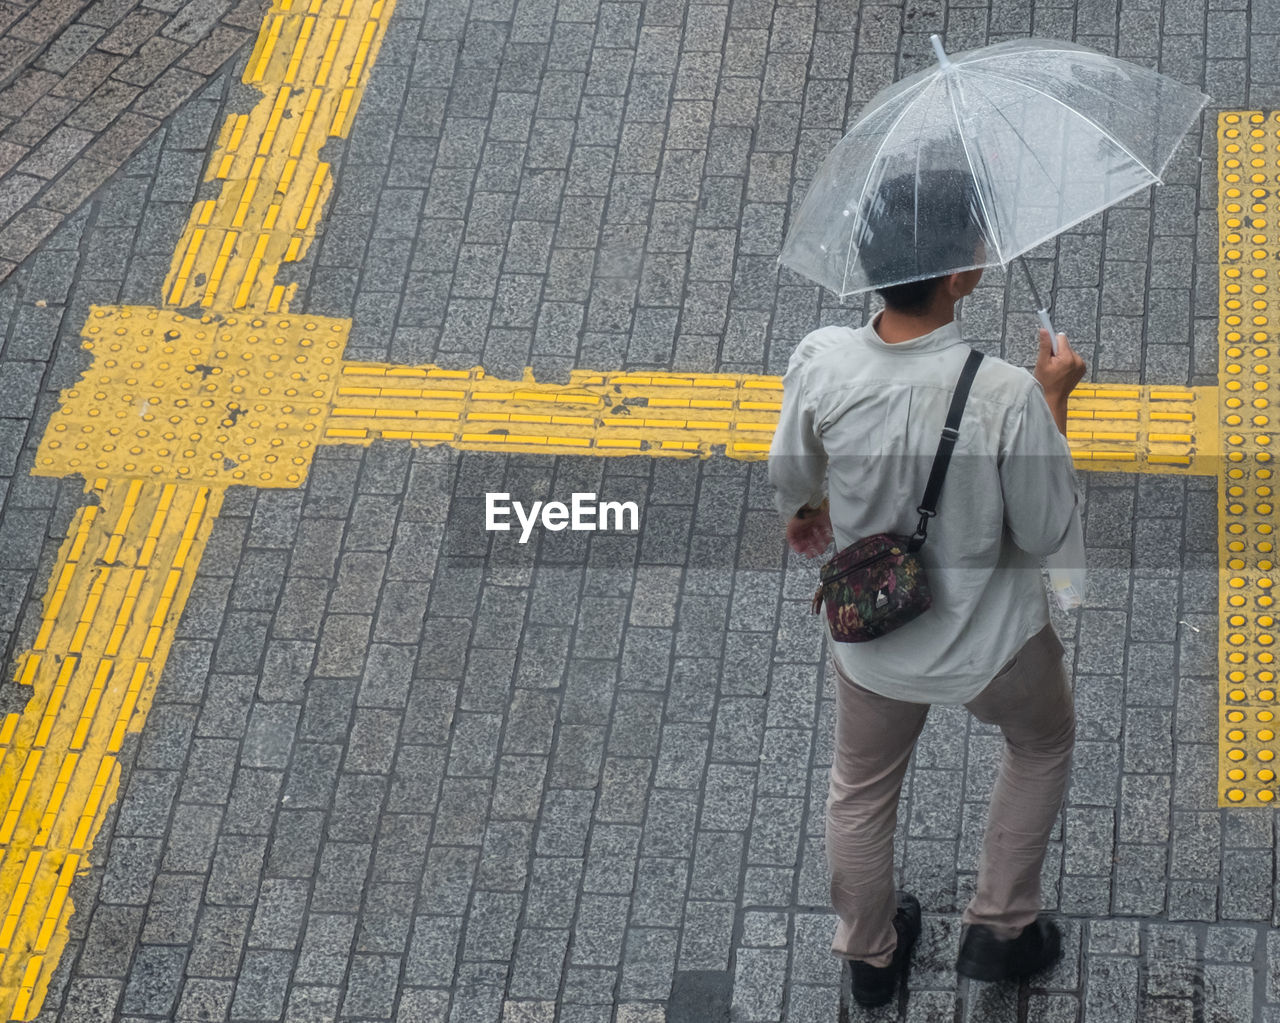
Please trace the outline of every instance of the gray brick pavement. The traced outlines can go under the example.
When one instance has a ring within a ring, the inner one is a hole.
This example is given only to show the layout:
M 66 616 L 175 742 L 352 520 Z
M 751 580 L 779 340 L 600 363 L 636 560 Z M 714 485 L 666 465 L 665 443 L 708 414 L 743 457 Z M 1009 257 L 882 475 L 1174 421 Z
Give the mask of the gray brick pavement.
M 170 120 L 168 166 L 196 161 L 185 178 L 192 183 L 208 142 L 209 126 L 199 127 L 201 104 L 194 104 L 195 122 L 185 113 L 172 116 L 199 92 L 255 32 L 268 5 L 260 0 L 195 0 L 189 3 L 42 0 L 7 4 L 0 17 L 0 281 L 10 276 L 62 223 L 110 180 L 166 119 Z M 48 265 L 35 267 L 35 281 L 45 281 Z
M 76 883 L 72 938 L 41 1019 L 592 1021 L 657 1023 L 673 990 L 703 976 L 743 1020 L 835 1020 L 843 997 L 830 943 L 822 823 L 835 683 L 807 605 L 815 570 L 783 552 L 760 464 L 484 456 L 386 444 L 321 452 L 301 492 L 233 490 L 218 521 L 143 736 L 126 748 L 128 772 L 87 876 Z M 356 320 L 348 355 L 565 379 L 570 368 L 660 367 L 779 373 L 796 341 L 819 322 L 862 322 L 864 302 L 840 305 L 773 263 L 779 240 L 821 155 L 871 93 L 928 58 L 927 31 L 943 29 L 952 49 L 1028 32 L 1064 35 L 1195 79 L 1224 106 L 1270 103 L 1269 31 L 1280 28 L 1273 4 L 944 4 L 597 2 L 400 2 L 352 138 L 335 152 L 341 177 L 318 244 L 301 267 L 303 307 Z M 1057 619 L 1074 671 L 1081 739 L 1073 781 L 1044 871 L 1047 904 L 1066 917 L 1067 958 L 1030 987 L 957 984 L 952 967 L 1000 742 L 956 709 L 933 710 L 907 783 L 897 849 L 900 878 L 926 905 L 904 1020 L 1280 1019 L 1274 815 L 1216 810 L 1216 505 L 1212 480 L 1086 476 L 1093 596 L 1083 613 Z M 84 367 L 76 336 L 90 302 L 155 302 L 226 89 L 220 79 L 166 123 L 100 192 L 0 286 L 0 634 L 8 662 L 33 636 L 41 589 L 81 488 L 26 475 L 56 393 Z M 1177 157 L 1165 186 L 1078 226 L 1032 261 L 1099 380 L 1208 385 L 1216 381 L 1216 222 L 1211 131 L 1201 131 Z M 589 488 L 643 506 L 639 538 L 541 534 L 528 547 L 480 533 L 483 494 L 497 484 L 533 499 Z M 992 271 L 965 306 L 965 330 L 984 350 L 1028 362 L 1030 300 L 1022 282 Z M 48 169 L 79 140 L 65 131 L 41 155 Z M 67 33 L 61 60 L 109 38 Z

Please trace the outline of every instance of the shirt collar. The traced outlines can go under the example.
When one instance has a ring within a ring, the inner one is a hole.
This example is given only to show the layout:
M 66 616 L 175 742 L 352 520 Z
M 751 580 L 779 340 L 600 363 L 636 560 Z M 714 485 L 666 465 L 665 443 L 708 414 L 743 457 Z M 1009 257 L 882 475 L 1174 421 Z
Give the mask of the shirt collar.
M 878 313 L 862 330 L 864 340 L 870 346 L 878 350 L 911 353 L 919 353 L 940 351 L 962 341 L 961 320 L 956 319 L 930 332 L 908 340 L 891 344 L 882 340 L 875 329 L 875 324 L 879 317 Z

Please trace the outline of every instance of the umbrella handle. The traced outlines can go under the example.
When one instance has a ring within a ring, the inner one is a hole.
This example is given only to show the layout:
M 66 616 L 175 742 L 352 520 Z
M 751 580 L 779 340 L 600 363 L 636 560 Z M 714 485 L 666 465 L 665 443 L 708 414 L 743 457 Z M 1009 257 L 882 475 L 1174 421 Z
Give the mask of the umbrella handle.
M 1051 344 L 1051 354 L 1056 356 L 1058 352 L 1057 334 L 1054 329 L 1047 308 L 1043 306 L 1037 310 L 1037 316 L 1042 327 L 1048 331 Z M 1030 270 L 1026 259 L 1023 255 L 1019 260 L 1032 293 L 1032 297 L 1037 304 L 1041 302 L 1041 298 Z
M 1058 346 L 1057 335 L 1052 323 L 1047 309 L 1043 308 L 1037 311 L 1037 315 L 1041 326 L 1047 330 L 1049 334 L 1051 345 L 1051 352 L 1055 357 L 1058 352 Z

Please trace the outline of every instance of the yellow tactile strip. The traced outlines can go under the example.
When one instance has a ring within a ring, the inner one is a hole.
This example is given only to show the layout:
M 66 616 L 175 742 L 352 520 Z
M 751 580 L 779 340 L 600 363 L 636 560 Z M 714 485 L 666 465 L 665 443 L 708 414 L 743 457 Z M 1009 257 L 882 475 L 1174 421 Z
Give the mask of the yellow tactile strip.
M 572 371 L 568 385 L 538 383 L 529 372 L 521 381 L 490 379 L 480 367 L 468 371 L 344 362 L 323 440 L 330 442 L 367 442 L 377 439 L 406 439 L 428 444 L 447 443 L 460 449 L 610 455 L 641 454 L 687 457 L 721 451 L 736 459 L 766 458 L 782 397 L 781 378 L 756 375 Z M 1069 438 L 1074 456 L 1083 468 L 1112 471 L 1213 474 L 1216 430 L 1216 389 L 1091 385 L 1079 388 L 1069 411 Z
M 19 663 L 18 679 L 33 687 L 33 697 L 21 714 L 9 714 L 0 728 L 0 791 L 5 792 L 0 810 L 0 1013 L 4 1018 L 27 1019 L 40 1007 L 48 980 L 65 944 L 72 907 L 67 891 L 77 870 L 85 867 L 103 817 L 114 801 L 118 775 L 117 756 L 126 733 L 141 728 L 221 500 L 221 491 L 145 481 L 97 479 L 88 490 L 92 503 L 77 512 L 44 598 L 44 614 L 36 640 Z
M 218 198 L 197 204 L 175 253 L 164 291 L 168 306 L 195 306 L 202 314 L 130 307 L 94 307 L 83 334 L 95 360 L 48 424 L 34 471 L 47 475 L 78 473 L 92 480 L 91 503 L 80 510 L 48 584 L 39 639 L 20 661 L 18 680 L 34 687 L 29 706 L 0 725 L 4 775 L 0 809 L 0 1018 L 30 1019 L 37 1015 L 66 939 L 72 879 L 85 868 L 101 821 L 116 796 L 118 750 L 126 732 L 140 729 L 226 485 L 298 486 L 304 478 L 322 413 L 327 411 L 349 322 L 287 315 L 290 290 L 276 283 L 278 266 L 305 253 L 332 182 L 319 150 L 329 138 L 348 134 L 395 0 L 280 0 L 267 14 L 243 78 L 265 96 L 251 113 L 227 119 L 205 177 L 224 181 Z
M 1081 385 L 1073 392 L 1068 413 L 1068 439 L 1077 462 L 1087 468 L 1159 473 L 1183 472 L 1195 475 L 1216 475 L 1217 469 L 1216 388 L 1107 385 Z
M 279 487 L 301 486 L 316 444 L 403 440 L 468 449 L 577 454 L 695 457 L 720 452 L 737 459 L 766 458 L 782 399 L 781 378 L 761 375 L 573 370 L 567 384 L 537 382 L 529 370 L 521 381 L 492 378 L 480 366 L 467 370 L 345 362 L 341 358 L 350 322 L 302 315 L 209 312 L 191 317 L 172 309 L 92 307 L 84 341 L 95 359 L 75 387 L 67 390 L 36 455 L 39 475 L 87 474 Z M 1216 472 L 1216 389 L 1101 385 L 1078 387 L 1069 410 L 1068 440 L 1081 467 L 1113 471 L 1209 474 Z
M 704 455 L 719 447 L 732 458 L 766 457 L 781 401 L 780 379 L 726 374 L 572 371 L 568 385 L 537 383 L 530 372 L 521 381 L 489 378 L 480 367 L 465 371 L 350 363 L 344 364 L 324 438 L 331 442 L 366 442 L 375 439 L 407 439 L 425 443 L 448 443 L 459 448 L 556 453 Z
M 92 308 L 84 342 L 96 358 L 74 388 L 66 390 L 37 453 L 36 471 L 43 475 L 87 474 L 277 487 L 301 486 L 316 444 L 403 440 L 468 449 L 577 454 L 695 457 L 720 452 L 737 459 L 766 458 L 782 397 L 780 377 L 758 375 L 572 371 L 568 385 L 536 381 L 529 370 L 521 381 L 489 377 L 481 367 L 458 370 L 341 361 L 350 322 L 291 314 L 215 313 L 189 317 L 174 310 L 124 306 Z M 1115 471 L 1213 473 L 1216 389 L 1091 385 L 1079 388 L 1069 411 L 1069 441 L 1081 467 Z
M 1219 644 L 1221 697 L 1219 794 L 1221 805 L 1274 804 L 1277 790 L 1276 680 L 1275 555 L 1276 524 L 1273 440 L 1278 402 L 1275 377 L 1280 370 L 1280 352 L 1270 320 L 1271 304 L 1276 298 L 1280 228 L 1280 200 L 1277 196 L 1277 157 L 1280 153 L 1280 113 L 1221 113 L 1218 126 L 1220 197 L 1220 413 L 1226 462 L 1219 476 L 1220 613 Z
M 185 307 L 195 302 L 204 308 L 286 311 L 295 286 L 275 283 L 280 263 L 300 260 L 314 237 L 320 213 L 333 185 L 329 164 L 319 158 L 327 139 L 348 135 L 369 68 L 375 60 L 394 4 L 385 0 L 276 0 L 263 22 L 242 79 L 263 90 L 263 98 L 249 114 L 233 115 L 224 124 L 205 179 L 223 182 L 219 197 L 195 204 L 163 289 L 167 305 Z

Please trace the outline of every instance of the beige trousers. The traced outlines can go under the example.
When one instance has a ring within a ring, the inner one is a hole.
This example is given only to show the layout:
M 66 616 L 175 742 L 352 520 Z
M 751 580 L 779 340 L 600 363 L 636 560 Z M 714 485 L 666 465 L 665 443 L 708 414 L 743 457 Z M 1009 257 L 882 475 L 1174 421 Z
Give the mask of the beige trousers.
M 1074 708 L 1060 642 L 1050 624 L 1029 640 L 966 707 L 975 717 L 1000 728 L 1006 743 L 991 801 L 974 896 L 963 913 L 963 922 L 989 925 L 999 937 L 1012 937 L 1035 919 L 1041 907 L 1040 873 L 1048 840 L 1065 795 L 1075 734 Z M 886 966 L 896 945 L 893 850 L 899 795 L 910 757 L 926 718 L 929 705 L 903 702 L 872 693 L 846 677 L 839 669 L 834 755 L 827 808 L 826 838 L 833 904 L 840 919 L 831 950 L 840 957 Z

